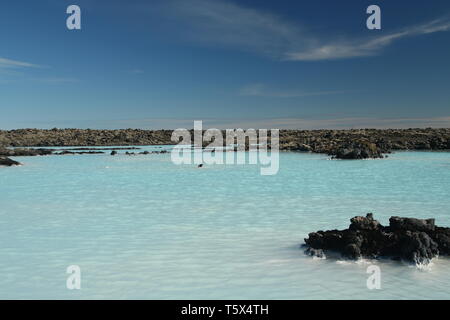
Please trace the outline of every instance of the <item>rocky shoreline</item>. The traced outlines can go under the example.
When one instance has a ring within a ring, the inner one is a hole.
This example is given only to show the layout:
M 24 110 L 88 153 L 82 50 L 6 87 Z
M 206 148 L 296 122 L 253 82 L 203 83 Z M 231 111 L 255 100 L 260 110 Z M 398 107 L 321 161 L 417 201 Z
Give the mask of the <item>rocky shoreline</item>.
M 148 151 L 134 152 L 135 150 L 139 150 L 142 148 L 134 147 L 124 147 L 102 148 L 89 148 L 91 147 L 83 148 L 60 149 L 40 148 L 5 148 L 0 146 L 0 167 L 5 166 L 11 167 L 9 166 L 21 165 L 21 163 L 11 159 L 9 157 L 38 156 L 57 155 L 61 156 L 66 155 L 74 155 L 97 154 L 104 154 L 108 151 L 111 151 L 109 155 L 119 155 L 118 151 L 123 150 L 127 151 L 120 153 L 128 156 L 139 155 L 160 154 L 169 152 L 167 150 L 155 151 Z M 129 152 L 129 151 L 133 150 L 133 152 Z
M 305 254 L 316 257 L 324 258 L 328 252 L 338 252 L 342 257 L 354 260 L 361 258 L 374 258 L 385 257 L 397 260 L 402 260 L 421 265 L 428 264 L 434 258 L 438 256 L 450 256 L 450 228 L 435 226 L 435 219 L 422 219 L 395 217 L 391 217 L 389 226 L 383 226 L 369 213 L 366 217 L 358 216 L 351 219 L 351 223 L 348 229 L 311 232 L 305 240 L 306 247 Z
M 450 150 L 450 129 L 429 129 L 362 129 L 340 130 L 280 130 L 280 141 L 279 146 L 281 151 L 310 152 L 327 154 L 336 159 L 356 159 L 383 158 L 392 151 L 403 150 L 430 150 L 435 151 Z M 131 129 L 109 130 L 73 129 L 53 129 L 49 130 L 33 129 L 21 129 L 6 131 L 0 130 L 0 156 L 26 156 L 55 154 L 51 150 L 38 147 L 66 147 L 109 146 L 170 145 L 175 144 L 171 140 L 172 130 L 149 130 Z M 68 150 L 72 152 L 85 152 L 98 150 L 88 150 Z M 9 147 L 22 147 L 22 149 L 6 149 Z M 23 147 L 35 147 L 32 149 Z
M 173 130 L 151 130 L 131 129 L 109 130 L 75 129 L 55 129 L 44 130 L 46 129 L 21 129 L 5 131 L 0 129 L 0 146 L 9 147 L 75 147 L 98 146 L 122 146 L 145 145 L 156 145 L 173 144 L 170 139 Z
M 280 130 L 280 150 L 299 151 L 307 151 L 327 154 L 339 159 L 352 159 L 383 158 L 385 154 L 400 150 L 407 151 L 417 150 L 424 151 L 437 151 L 450 150 L 450 129 L 437 129 L 430 128 L 426 129 L 363 129 L 341 130 L 314 130 L 310 131 L 292 130 Z

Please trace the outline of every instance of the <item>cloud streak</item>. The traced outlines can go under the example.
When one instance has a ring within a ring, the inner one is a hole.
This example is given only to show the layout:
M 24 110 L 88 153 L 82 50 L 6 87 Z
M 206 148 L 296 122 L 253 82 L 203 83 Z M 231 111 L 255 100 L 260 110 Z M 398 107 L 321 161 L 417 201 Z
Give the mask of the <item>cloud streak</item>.
M 416 26 L 406 28 L 382 35 L 356 39 L 350 37 L 337 40 L 330 40 L 314 34 L 296 23 L 287 21 L 281 17 L 273 14 L 242 6 L 232 2 L 221 0 L 193 0 L 188 2 L 181 0 L 166 1 L 163 13 L 183 24 L 184 35 L 193 40 L 211 44 L 236 47 L 242 50 L 251 51 L 270 56 L 279 60 L 302 61 L 314 61 L 343 59 L 378 55 L 387 47 L 396 41 L 406 38 L 440 32 L 450 31 L 450 19 L 438 19 Z
M 165 1 L 166 6 L 162 8 L 163 15 L 174 18 L 177 23 L 183 24 L 184 36 L 191 40 L 226 46 L 236 46 L 243 50 L 254 51 L 276 57 L 282 52 L 294 47 L 304 33 L 299 26 L 285 21 L 273 14 L 240 6 L 234 3 L 220 0 L 193 0 L 188 2 L 180 0 Z M 305 38 L 302 42 L 309 41 Z
M 299 90 L 280 90 L 268 88 L 266 85 L 258 83 L 259 84 L 252 84 L 244 87 L 240 90 L 239 94 L 242 96 L 263 97 L 282 98 L 295 98 L 313 96 L 318 96 L 338 94 L 346 93 L 346 91 L 319 91 L 307 92 Z
M 26 62 L 19 61 L 15 60 L 8 59 L 0 57 L 0 68 L 35 68 L 40 67 L 40 66 Z
M 355 40 L 351 41 L 345 40 L 340 42 L 330 43 L 325 43 L 306 50 L 296 51 L 286 53 L 285 60 L 303 61 L 310 61 L 327 60 L 371 56 L 380 54 L 381 50 L 388 46 L 394 42 L 403 38 L 429 34 L 437 32 L 444 32 L 450 30 L 450 20 L 438 19 L 433 21 L 417 26 L 374 38 L 369 40 Z

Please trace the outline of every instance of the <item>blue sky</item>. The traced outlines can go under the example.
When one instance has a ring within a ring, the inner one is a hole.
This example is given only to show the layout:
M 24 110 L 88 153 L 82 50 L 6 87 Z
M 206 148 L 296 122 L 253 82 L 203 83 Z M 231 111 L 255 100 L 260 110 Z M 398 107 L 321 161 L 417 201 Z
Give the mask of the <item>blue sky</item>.
M 202 120 L 207 127 L 231 128 L 236 127 L 285 128 L 420 127 L 450 127 L 450 3 L 446 0 L 415 1 L 357 0 L 336 1 L 188 0 L 95 0 L 46 0 L 32 1 L 17 0 L 0 3 L 0 129 L 69 127 L 90 128 L 166 128 L 193 127 L 193 120 Z M 82 30 L 69 31 L 66 27 L 66 7 L 71 4 L 78 4 L 82 11 Z M 366 29 L 366 8 L 372 4 L 380 5 L 382 13 L 382 30 Z

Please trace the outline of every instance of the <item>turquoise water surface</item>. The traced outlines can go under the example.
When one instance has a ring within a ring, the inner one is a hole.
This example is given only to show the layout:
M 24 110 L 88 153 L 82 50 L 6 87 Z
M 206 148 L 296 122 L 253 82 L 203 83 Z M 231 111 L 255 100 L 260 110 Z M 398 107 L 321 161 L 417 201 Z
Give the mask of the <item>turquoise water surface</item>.
M 424 269 L 392 261 L 367 261 L 351 262 L 333 259 L 320 260 L 305 256 L 299 247 L 309 232 L 322 229 L 347 228 L 351 217 L 373 212 L 376 219 L 386 225 L 391 215 L 425 218 L 435 217 L 437 225 L 450 226 L 450 153 L 401 152 L 382 160 L 332 161 L 325 155 L 305 153 L 281 153 L 279 174 L 272 176 L 260 176 L 259 166 L 249 165 L 179 166 L 172 164 L 169 153 L 136 156 L 84 155 L 17 158 L 24 166 L 0 169 L 0 299 L 43 299 L 91 299 L 96 298 L 119 299 L 400 299 L 450 299 L 450 258 L 435 259 L 432 265 Z M 81 269 L 81 290 L 67 290 L 66 285 L 66 267 L 77 264 Z M 366 269 L 373 262 L 381 268 L 381 290 L 368 290 Z

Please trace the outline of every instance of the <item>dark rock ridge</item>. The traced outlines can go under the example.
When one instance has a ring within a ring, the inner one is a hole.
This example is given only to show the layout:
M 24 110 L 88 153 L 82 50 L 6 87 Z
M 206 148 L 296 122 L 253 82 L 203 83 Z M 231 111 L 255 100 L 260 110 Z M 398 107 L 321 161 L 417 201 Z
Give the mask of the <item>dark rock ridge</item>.
M 91 147 L 92 148 L 86 147 L 84 147 L 79 148 L 74 148 L 66 149 L 64 150 L 73 151 L 108 151 L 113 150 L 111 151 L 124 150 L 138 150 L 142 148 L 134 147 L 115 147 L 107 148 L 101 147 L 103 148 Z
M 55 129 L 50 130 L 32 129 L 21 129 L 5 131 L 0 131 L 0 145 L 12 147 L 73 147 L 78 146 L 82 147 L 89 146 L 115 146 L 150 145 L 155 145 L 174 144 L 170 141 L 172 130 L 149 130 L 131 129 L 109 130 L 73 129 Z
M 41 148 L 37 149 L 29 148 L 16 148 L 12 149 L 4 148 L 0 147 L 0 156 L 36 156 L 51 155 L 56 150 L 49 149 L 45 149 Z
M 380 158 L 384 158 L 383 151 L 378 148 L 376 144 L 366 141 L 361 141 L 357 142 L 353 142 L 349 144 L 345 144 L 342 146 L 338 147 L 334 150 L 329 151 L 328 154 L 332 155 L 335 159 L 348 159 L 346 160 L 355 159 Z
M 327 154 L 338 159 L 354 159 L 381 158 L 385 154 L 398 150 L 450 150 L 450 129 L 428 129 L 363 129 L 341 130 L 280 130 L 280 141 L 279 146 L 281 151 L 302 151 Z M 7 147 L 40 147 L 111 146 L 158 145 L 172 145 L 177 143 L 171 141 L 172 130 L 149 130 L 131 129 L 109 130 L 73 129 L 53 129 L 49 130 L 31 129 L 21 129 L 6 131 L 0 130 L 0 146 Z M 49 152 L 42 150 L 38 152 Z
M 6 157 L 0 157 L 0 166 L 13 166 L 20 165 L 20 163 L 11 159 L 10 159 Z
M 54 155 L 77 154 L 98 154 L 103 153 L 110 150 L 116 151 L 117 150 L 136 150 L 141 148 L 131 147 L 126 147 L 104 148 L 83 148 L 61 149 L 39 148 L 15 148 L 11 149 L 2 147 L 0 145 L 0 156 L 35 156 Z
M 100 151 L 76 151 L 64 150 L 60 152 L 51 153 L 55 155 L 73 155 L 78 154 L 76 155 L 91 154 L 103 154 L 106 152 Z
M 81 151 L 85 149 L 67 149 L 61 150 L 37 148 L 39 149 L 31 148 L 13 148 L 15 149 L 1 148 L 0 146 L 0 156 L 34 156 L 57 155 L 64 155 L 87 154 L 98 154 L 105 153 L 99 149 L 95 149 L 98 151 L 93 151 L 94 149 L 89 149 L 90 151 Z M 73 150 L 81 150 L 79 151 L 71 151 Z
M 113 155 L 119 155 L 118 150 L 138 150 L 141 148 L 134 147 L 98 148 L 83 148 L 61 149 L 37 148 L 12 148 L 14 149 L 4 148 L 0 147 L 0 157 L 13 156 L 33 156 L 56 155 L 73 155 L 96 154 L 103 154 L 107 151 L 112 150 L 110 154 Z M 168 153 L 168 150 L 162 150 L 158 151 L 153 151 L 151 152 L 147 151 L 140 152 L 138 153 L 125 151 L 125 155 L 140 155 L 159 154 Z
M 436 129 L 429 128 L 425 129 L 363 129 L 341 130 L 280 130 L 280 150 L 297 151 L 307 151 L 327 154 L 339 159 L 352 159 L 381 158 L 385 154 L 398 150 L 450 150 L 450 129 Z
M 160 154 L 168 153 L 168 151 L 166 150 L 162 150 L 160 151 L 154 151 L 148 152 L 150 151 L 145 151 L 137 153 L 133 152 L 125 152 L 125 155 L 131 156 L 140 155 Z M 113 154 L 112 152 L 111 155 L 115 155 L 118 153 Z
M 395 217 L 390 217 L 390 226 L 382 226 L 370 213 L 365 217 L 360 216 L 350 219 L 351 223 L 348 229 L 342 230 L 319 231 L 311 233 L 305 241 L 307 247 L 305 254 L 322 258 L 328 250 L 340 253 L 343 257 L 351 259 L 366 258 L 389 257 L 398 260 L 403 260 L 419 264 L 427 264 L 435 257 L 439 255 L 444 256 L 450 255 L 450 228 L 439 227 L 435 225 L 435 219 L 422 219 Z

